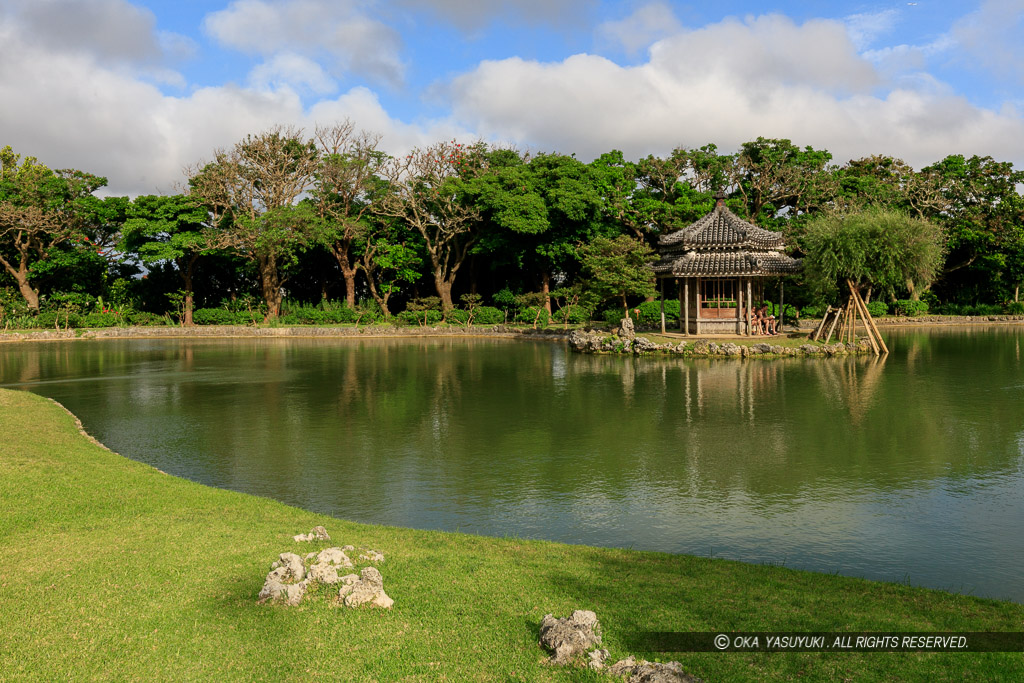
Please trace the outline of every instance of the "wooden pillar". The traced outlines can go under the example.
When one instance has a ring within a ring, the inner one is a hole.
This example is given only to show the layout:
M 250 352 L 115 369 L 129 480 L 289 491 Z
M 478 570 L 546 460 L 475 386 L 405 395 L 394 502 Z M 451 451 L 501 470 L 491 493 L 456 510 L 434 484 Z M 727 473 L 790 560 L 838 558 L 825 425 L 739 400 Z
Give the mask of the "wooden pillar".
M 784 280 L 780 280 L 779 305 L 776 326 L 776 332 L 781 334 L 782 332 L 784 317 Z
M 751 305 L 752 287 L 751 280 L 748 276 L 747 280 L 745 310 L 746 310 L 746 336 L 751 336 L 752 332 L 751 317 L 752 312 Z
M 736 334 L 740 335 L 743 334 L 743 317 L 744 303 L 745 299 L 742 285 L 743 281 L 743 277 L 737 277 L 736 284 L 736 297 L 737 301 L 736 316 Z
M 665 335 L 666 331 L 665 304 L 664 278 L 659 278 L 660 290 L 660 304 L 661 326 L 661 333 Z
M 697 277 L 695 281 L 696 290 L 695 291 L 695 334 L 699 335 L 701 332 L 701 328 L 700 324 L 701 320 L 701 309 L 702 305 L 701 296 L 701 278 Z
M 689 295 L 688 278 L 679 282 L 680 312 L 680 332 L 685 335 L 689 335 Z

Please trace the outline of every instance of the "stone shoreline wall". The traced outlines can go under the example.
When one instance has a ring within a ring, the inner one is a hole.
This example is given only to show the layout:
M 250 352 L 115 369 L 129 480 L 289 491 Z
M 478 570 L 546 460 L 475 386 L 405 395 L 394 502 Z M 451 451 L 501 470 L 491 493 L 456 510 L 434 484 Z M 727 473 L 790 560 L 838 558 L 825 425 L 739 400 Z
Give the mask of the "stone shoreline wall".
M 571 348 L 577 352 L 595 354 L 617 354 L 638 355 L 657 354 L 676 355 L 693 358 L 769 358 L 792 357 L 826 357 L 869 354 L 874 353 L 867 339 L 859 339 L 854 343 L 835 342 L 831 344 L 807 343 L 797 347 L 766 343 L 743 345 L 729 342 L 719 343 L 705 339 L 672 343 L 658 344 L 642 336 L 635 336 L 621 329 L 614 333 L 609 332 L 577 330 L 571 333 L 568 340 Z
M 886 326 L 943 325 L 981 324 L 1000 323 L 1024 323 L 1024 315 L 961 316 L 933 315 L 924 315 L 915 317 L 903 316 L 889 316 L 872 318 L 879 327 Z M 797 327 L 802 331 L 810 331 L 815 329 L 820 322 L 820 318 L 799 319 Z
M 568 331 L 554 328 L 538 329 L 509 327 L 504 325 L 459 327 L 398 327 L 390 325 L 372 325 L 361 327 L 279 327 L 211 326 L 176 327 L 166 326 L 103 328 L 86 328 L 62 330 L 52 329 L 10 333 L 0 332 L 0 342 L 75 340 L 73 339 L 113 339 L 140 338 L 149 339 L 172 338 L 289 338 L 332 337 L 342 338 L 461 337 L 533 338 L 552 340 L 564 340 L 568 338 Z

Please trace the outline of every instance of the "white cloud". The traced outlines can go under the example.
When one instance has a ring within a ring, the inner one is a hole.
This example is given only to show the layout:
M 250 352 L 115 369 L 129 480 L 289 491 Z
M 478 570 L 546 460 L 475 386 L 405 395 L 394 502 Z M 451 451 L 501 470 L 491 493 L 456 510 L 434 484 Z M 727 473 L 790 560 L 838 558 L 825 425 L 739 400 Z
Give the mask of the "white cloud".
M 599 56 L 577 55 L 560 62 L 542 63 L 513 59 L 486 62 L 455 80 L 450 90 L 457 117 L 486 137 L 510 136 L 517 142 L 591 158 L 614 147 L 633 157 L 665 153 L 676 145 L 695 147 L 712 141 L 727 150 L 758 136 L 788 138 L 799 144 L 829 149 L 839 163 L 878 152 L 898 156 L 919 167 L 954 153 L 987 154 L 1017 162 L 1024 160 L 1024 122 L 1012 112 L 999 113 L 975 107 L 936 81 L 915 83 L 915 88 L 895 88 L 881 96 L 873 93 L 880 80 L 869 62 L 859 57 L 840 22 L 811 21 L 799 26 L 784 17 L 771 16 L 743 21 L 730 20 L 665 39 L 654 46 L 647 64 L 625 68 Z
M 290 53 L 279 53 L 269 61 L 256 66 L 249 74 L 249 85 L 255 89 L 265 91 L 271 91 L 284 86 L 290 87 L 303 92 L 309 92 L 319 95 L 328 94 L 337 90 L 337 84 L 318 64 L 303 56 Z
M 985 0 L 978 9 L 955 23 L 952 28 L 951 35 L 966 56 L 965 62 L 972 67 L 981 67 L 1001 78 L 1024 84 L 1024 42 L 1020 39 L 1024 30 L 1024 0 Z
M 370 4 L 359 0 L 284 0 L 280 2 L 265 0 L 235 0 L 228 8 L 208 14 L 204 21 L 204 30 L 222 44 L 249 54 L 269 56 L 284 52 L 316 59 L 327 57 L 329 71 L 337 77 L 351 71 L 393 83 L 400 83 L 405 70 L 400 58 L 401 38 L 394 29 L 369 15 L 364 5 Z
M 100 64 L 94 57 L 50 51 L 34 42 L 16 26 L 0 17 L 0 116 L 1 145 L 10 144 L 20 153 L 34 156 L 53 168 L 76 168 L 109 178 L 108 194 L 173 193 L 184 180 L 183 168 L 211 157 L 215 148 L 229 146 L 248 134 L 262 131 L 276 124 L 296 125 L 311 133 L 315 123 L 327 124 L 348 117 L 360 128 L 383 133 L 382 150 L 399 155 L 411 147 L 453 137 L 473 139 L 466 131 L 446 119 L 408 123 L 393 119 L 369 90 L 358 87 L 306 110 L 294 87 L 285 82 L 256 89 L 231 86 L 202 88 L 181 97 L 169 96 L 124 70 Z M 326 87 L 326 81 L 312 78 L 306 84 Z
M 890 33 L 894 28 L 901 15 L 900 11 L 893 9 L 888 9 L 873 13 L 863 13 L 851 15 L 844 19 L 849 37 L 858 50 L 863 50 L 875 42 L 880 36 Z
M 604 22 L 596 28 L 597 41 L 618 47 L 631 55 L 648 46 L 657 40 L 680 32 L 683 28 L 669 6 L 662 2 L 655 2 L 639 8 L 634 13 L 622 20 Z
M 32 38 L 34 43 L 51 51 L 86 55 L 106 65 L 131 65 L 139 67 L 152 66 L 188 57 L 194 48 L 194 43 L 182 35 L 155 31 L 155 17 L 149 10 L 135 6 L 123 0 L 6 0 L 0 10 L 0 19 Z

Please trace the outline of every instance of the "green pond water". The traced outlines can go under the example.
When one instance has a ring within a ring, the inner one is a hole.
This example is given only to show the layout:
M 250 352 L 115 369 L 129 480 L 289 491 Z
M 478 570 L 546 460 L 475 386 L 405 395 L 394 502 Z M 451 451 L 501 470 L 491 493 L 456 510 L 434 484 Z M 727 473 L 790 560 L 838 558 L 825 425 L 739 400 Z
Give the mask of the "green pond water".
M 697 554 L 921 585 L 1024 602 L 1024 325 L 893 330 L 886 333 L 893 353 L 885 359 L 698 360 L 578 356 L 559 343 L 488 339 L 379 339 L 97 340 L 0 345 L 0 384 L 56 398 L 80 417 L 88 431 L 119 453 L 197 482 L 274 498 L 304 508 L 362 522 Z

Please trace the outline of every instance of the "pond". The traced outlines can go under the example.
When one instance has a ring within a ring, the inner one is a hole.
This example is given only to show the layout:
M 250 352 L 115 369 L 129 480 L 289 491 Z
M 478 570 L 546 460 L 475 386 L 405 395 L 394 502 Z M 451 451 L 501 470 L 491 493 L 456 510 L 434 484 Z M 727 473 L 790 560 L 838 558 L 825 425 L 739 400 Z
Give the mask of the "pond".
M 362 522 L 695 554 L 915 584 L 1024 602 L 1024 326 L 909 328 L 886 333 L 893 353 L 885 359 L 690 360 L 576 355 L 559 343 L 490 339 L 362 339 L 98 340 L 0 345 L 0 385 L 52 396 L 80 416 L 87 430 L 118 453 L 202 483 L 274 498 L 304 508 Z

